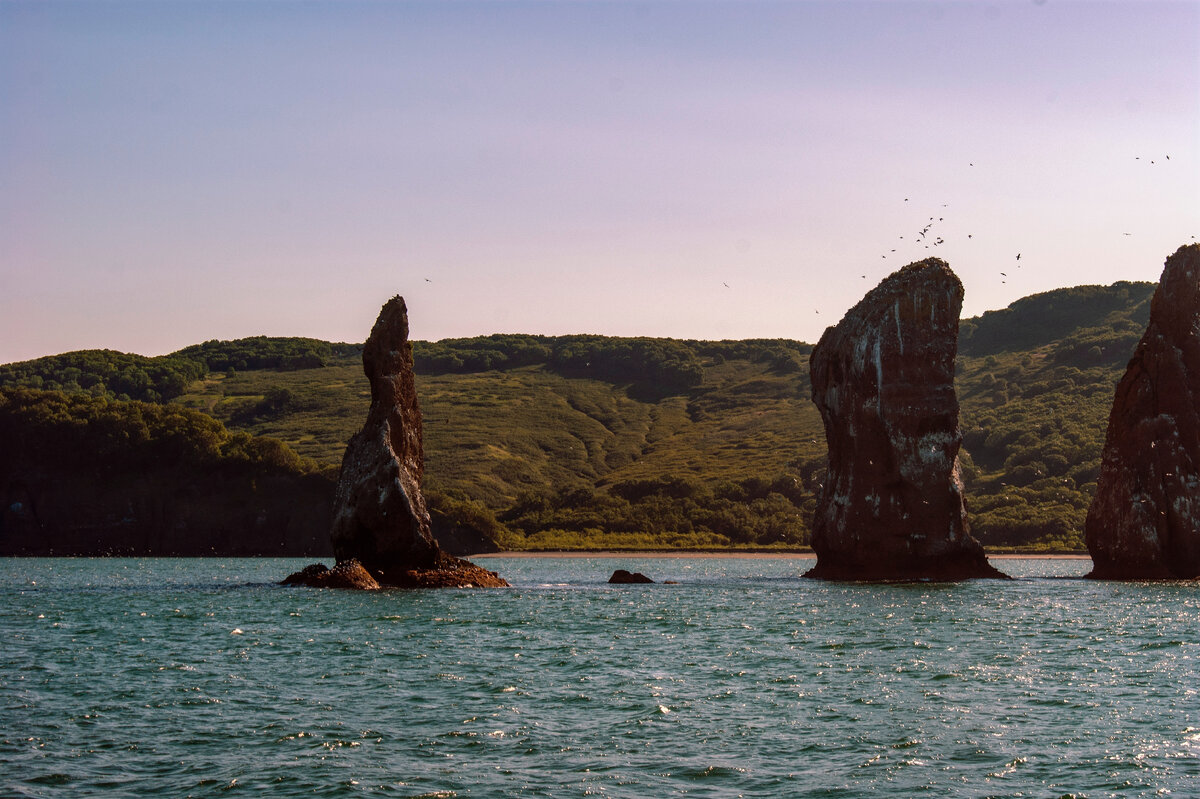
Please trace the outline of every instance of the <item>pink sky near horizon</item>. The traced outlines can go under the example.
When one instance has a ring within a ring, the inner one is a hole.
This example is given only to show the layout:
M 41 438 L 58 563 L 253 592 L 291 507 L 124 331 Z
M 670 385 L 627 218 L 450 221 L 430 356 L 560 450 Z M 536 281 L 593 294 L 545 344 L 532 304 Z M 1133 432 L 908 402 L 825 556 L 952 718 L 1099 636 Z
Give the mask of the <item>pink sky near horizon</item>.
M 0 364 L 87 347 L 160 355 L 203 340 L 266 334 L 361 342 L 385 299 L 405 295 L 414 338 L 433 339 L 503 332 L 814 340 L 882 278 L 906 263 L 935 255 L 948 261 L 966 286 L 966 317 L 1060 286 L 1158 278 L 1165 257 L 1200 234 L 1200 3 L 1194 2 L 671 2 L 71 2 L 0 2 L 0 326 Z

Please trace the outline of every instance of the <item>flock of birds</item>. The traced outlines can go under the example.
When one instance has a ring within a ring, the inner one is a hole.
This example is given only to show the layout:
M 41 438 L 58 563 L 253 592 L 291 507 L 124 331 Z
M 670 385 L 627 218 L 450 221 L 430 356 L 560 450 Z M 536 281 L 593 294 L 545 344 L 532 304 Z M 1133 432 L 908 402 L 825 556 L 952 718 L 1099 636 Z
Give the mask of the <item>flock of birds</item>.
M 933 232 L 934 227 L 945 220 L 944 216 L 929 216 L 924 224 L 915 234 L 910 243 L 914 242 L 925 249 L 935 248 L 945 244 L 945 238 Z M 1014 259 L 1017 269 L 1021 268 L 1022 253 L 1017 252 Z M 897 253 L 897 248 L 890 248 L 888 253 L 881 254 L 881 259 L 886 260 L 889 254 Z M 1000 271 L 1001 283 L 1006 284 L 1008 275 L 1005 271 Z M 973 240 L 973 234 L 968 233 L 965 238 Z M 941 208 L 949 208 L 949 203 L 942 203 Z M 860 274 L 863 280 L 869 279 L 867 274 Z M 906 237 L 902 235 L 897 238 L 903 242 Z M 819 315 L 819 309 L 814 309 L 814 313 Z M 905 203 L 909 202 L 911 198 L 904 198 Z M 972 162 L 969 166 L 975 166 Z
M 933 232 L 936 225 L 945 221 L 944 216 L 929 216 L 923 225 L 907 243 L 915 243 L 925 249 L 936 248 L 946 243 L 946 238 Z M 1014 259 L 1016 268 L 1021 269 L 1022 252 L 1016 252 Z M 1008 273 L 1004 271 L 999 271 L 1000 283 L 1007 284 Z M 890 248 L 888 252 L 881 254 L 881 259 L 886 260 L 889 254 L 896 254 L 899 248 Z M 722 280 L 722 286 L 727 289 L 732 288 L 728 282 Z M 973 233 L 966 233 L 966 239 L 973 240 Z M 1170 154 L 1163 155 L 1166 161 L 1171 161 Z M 869 274 L 863 273 L 860 278 L 867 280 Z M 1157 164 L 1155 159 L 1146 159 L 1151 164 Z M 941 208 L 949 208 L 949 203 L 942 203 Z M 1133 236 L 1131 232 L 1123 232 L 1123 236 Z M 1142 161 L 1142 156 L 1134 156 L 1135 160 Z M 900 235 L 899 240 L 904 241 L 906 236 Z M 908 203 L 911 199 L 907 197 L 902 201 Z M 820 309 L 814 309 L 815 314 L 820 314 Z M 975 163 L 971 162 L 967 166 L 974 167 Z M 427 276 L 424 282 L 432 282 Z M 1194 241 L 1196 237 L 1194 235 L 1190 238 Z
M 929 243 L 927 237 L 935 224 L 935 217 L 930 216 L 927 223 L 917 232 L 915 240 L 926 249 L 944 244 L 946 239 L 939 235 Z M 1021 268 L 1020 262 L 1022 254 L 1018 252 L 1015 257 L 1016 267 Z M 998 273 L 1002 278 L 1007 278 L 1007 273 L 1002 271 Z M 973 234 L 968 233 L 965 238 L 973 240 Z M 937 217 L 936 222 L 943 222 L 945 217 Z M 888 254 L 882 254 L 881 258 L 886 259 Z M 896 253 L 897 249 L 893 248 L 889 252 Z M 941 208 L 946 208 L 949 204 L 942 204 Z M 905 198 L 903 202 L 908 202 L 910 198 Z M 1002 284 L 1006 284 L 1007 280 L 1001 280 Z M 867 275 L 863 273 L 862 278 L 866 279 Z M 904 236 L 898 238 L 903 241 Z
M 944 216 L 929 216 L 925 223 L 908 243 L 914 242 L 925 249 L 935 248 L 945 244 L 945 237 L 932 232 L 938 223 L 944 222 Z M 1022 252 L 1016 252 L 1014 262 L 1017 269 L 1021 268 Z M 999 271 L 1000 283 L 1007 284 L 1008 273 L 1004 271 Z M 881 259 L 886 260 L 889 254 L 897 253 L 897 248 L 890 248 L 888 252 L 881 254 Z M 722 285 L 726 288 L 730 288 L 730 283 L 722 281 Z M 967 232 L 966 239 L 973 239 L 973 234 Z M 1150 164 L 1157 164 L 1155 159 L 1147 159 Z M 943 203 L 940 208 L 949 208 L 949 203 Z M 1169 154 L 1163 156 L 1167 162 L 1171 160 Z M 864 280 L 868 279 L 868 275 L 864 273 L 860 276 Z M 1131 232 L 1124 232 L 1123 236 L 1132 236 Z M 1135 160 L 1142 160 L 1141 156 L 1134 156 Z M 908 203 L 911 199 L 906 197 L 903 202 Z M 898 239 L 903 241 L 906 237 L 902 235 Z M 814 309 L 815 314 L 820 314 L 819 309 Z M 974 167 L 974 163 L 970 161 L 969 166 Z M 1192 241 L 1196 238 L 1193 234 Z

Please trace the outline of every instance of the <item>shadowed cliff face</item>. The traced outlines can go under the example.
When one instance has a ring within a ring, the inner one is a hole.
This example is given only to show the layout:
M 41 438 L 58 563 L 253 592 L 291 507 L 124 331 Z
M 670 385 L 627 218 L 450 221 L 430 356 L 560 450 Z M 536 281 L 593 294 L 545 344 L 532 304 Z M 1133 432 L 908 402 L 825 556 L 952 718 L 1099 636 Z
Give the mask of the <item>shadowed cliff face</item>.
M 829 579 L 881 580 L 894 579 L 957 579 L 1004 576 L 988 565 L 981 546 L 969 533 L 958 463 L 961 436 L 958 425 L 958 404 L 953 384 L 959 315 L 963 293 L 961 283 L 944 261 L 931 259 L 907 266 L 887 278 L 822 336 L 810 359 L 813 397 L 825 424 L 830 464 L 814 517 L 812 545 L 819 558 L 807 576 Z
M 113 556 L 320 556 L 329 553 L 328 530 L 333 483 L 321 476 L 274 472 L 258 473 L 232 464 L 218 467 L 163 463 L 151 472 L 115 467 L 75 468 L 62 457 L 44 466 L 25 460 L 19 464 L 20 478 L 12 478 L 0 466 L 0 556 Z M 45 456 L 48 462 L 58 453 L 51 449 Z
M 220 423 L 197 411 L 170 405 L 112 401 L 83 395 L 12 387 L 0 388 L 0 555 L 319 556 L 330 552 L 328 534 L 334 482 L 323 474 L 311 472 L 289 449 L 269 440 L 229 433 Z
M 358 559 L 381 582 L 408 569 L 431 568 L 437 564 L 440 552 L 430 532 L 430 520 L 420 487 L 423 474 L 422 421 L 416 395 L 406 305 L 399 295 L 384 304 L 363 351 L 364 370 L 370 383 L 372 400 L 363 429 L 351 439 L 344 455 L 335 498 L 331 536 L 336 560 Z
M 1106 579 L 1167 579 L 1200 577 L 1200 244 L 1182 247 L 1168 259 L 1153 299 L 1149 324 L 1115 393 L 1095 496 L 1088 512 L 1084 536 L 1095 566 L 1091 577 Z

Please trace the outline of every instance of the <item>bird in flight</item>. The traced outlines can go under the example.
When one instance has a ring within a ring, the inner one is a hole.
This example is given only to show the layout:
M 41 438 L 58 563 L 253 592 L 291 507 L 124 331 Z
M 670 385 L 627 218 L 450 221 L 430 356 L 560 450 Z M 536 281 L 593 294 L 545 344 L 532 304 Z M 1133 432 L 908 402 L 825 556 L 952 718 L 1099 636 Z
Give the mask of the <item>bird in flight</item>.
M 1016 260 L 1019 261 L 1021 257 L 1021 255 L 1019 252 L 1016 256 Z
M 729 284 L 725 282 L 723 282 L 723 286 L 727 288 L 729 288 Z

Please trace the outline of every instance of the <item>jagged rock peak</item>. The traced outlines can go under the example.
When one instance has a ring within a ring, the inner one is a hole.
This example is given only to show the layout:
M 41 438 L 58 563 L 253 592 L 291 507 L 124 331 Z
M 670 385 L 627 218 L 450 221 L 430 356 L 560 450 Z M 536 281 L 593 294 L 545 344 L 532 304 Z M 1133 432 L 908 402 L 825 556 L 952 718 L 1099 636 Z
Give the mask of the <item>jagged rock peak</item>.
M 1180 247 L 1167 261 L 1152 301 L 1149 323 L 1117 388 L 1110 416 L 1096 493 L 1085 520 L 1085 539 L 1094 564 L 1090 577 L 1104 579 L 1192 579 L 1200 577 L 1200 243 Z
M 409 327 L 406 303 L 402 296 L 396 295 L 384 304 L 364 346 L 362 358 L 365 373 L 370 383 L 372 400 L 371 411 L 390 412 L 398 402 L 405 402 L 410 396 L 415 407 L 415 390 L 412 351 L 409 341 Z M 419 447 L 421 430 L 418 423 L 416 443 Z M 421 421 L 418 409 L 416 419 Z
M 824 421 L 830 462 L 814 518 L 812 544 L 819 561 L 806 577 L 855 580 L 959 579 L 1004 576 L 988 564 L 981 545 L 970 536 L 958 462 L 961 435 L 958 424 L 958 404 L 953 381 L 963 286 L 945 261 L 930 259 L 908 265 L 885 279 L 821 337 L 810 358 L 812 395 Z

